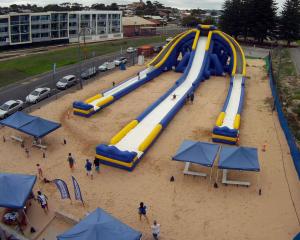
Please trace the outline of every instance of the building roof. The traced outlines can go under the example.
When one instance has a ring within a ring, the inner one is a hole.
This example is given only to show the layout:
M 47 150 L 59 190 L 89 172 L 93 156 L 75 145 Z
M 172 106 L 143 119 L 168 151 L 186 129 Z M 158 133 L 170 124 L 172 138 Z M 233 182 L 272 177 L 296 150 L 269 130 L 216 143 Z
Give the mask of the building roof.
M 152 26 L 156 24 L 152 22 L 145 19 L 141 17 L 135 16 L 132 17 L 124 17 L 122 18 L 123 26 L 128 26 L 143 25 L 143 26 L 147 25 Z

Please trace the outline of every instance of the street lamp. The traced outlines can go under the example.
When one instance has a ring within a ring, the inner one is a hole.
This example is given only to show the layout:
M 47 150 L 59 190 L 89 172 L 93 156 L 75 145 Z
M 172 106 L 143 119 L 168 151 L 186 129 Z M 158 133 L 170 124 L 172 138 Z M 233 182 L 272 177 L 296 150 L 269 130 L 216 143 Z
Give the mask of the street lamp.
M 83 82 L 81 76 L 81 57 L 80 42 L 80 38 L 82 33 L 83 33 L 84 41 L 84 47 L 85 45 L 85 35 L 87 30 L 91 35 L 91 29 L 87 27 L 83 27 L 80 31 L 79 28 L 79 24 L 78 26 L 78 52 L 79 68 L 79 78 L 80 88 L 83 89 Z

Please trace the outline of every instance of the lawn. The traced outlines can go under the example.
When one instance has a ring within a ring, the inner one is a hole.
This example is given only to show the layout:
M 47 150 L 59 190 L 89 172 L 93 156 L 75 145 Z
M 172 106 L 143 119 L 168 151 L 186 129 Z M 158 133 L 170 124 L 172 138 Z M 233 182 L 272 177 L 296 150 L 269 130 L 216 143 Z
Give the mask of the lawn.
M 300 45 L 300 40 L 297 40 L 297 43 L 299 47 Z
M 62 49 L 28 56 L 20 57 L 13 59 L 5 61 L 1 61 L 0 68 L 0 87 L 6 86 L 6 85 L 17 82 L 28 77 L 47 72 L 51 70 L 53 63 L 56 63 L 57 68 L 73 64 L 78 62 L 78 48 L 75 46 Z M 142 45 L 160 42 L 163 40 L 161 36 L 155 36 L 151 37 L 132 39 L 126 39 L 114 41 L 97 43 L 95 44 L 90 44 L 86 46 L 84 51 L 84 55 L 91 56 L 93 52 L 98 56 L 118 51 L 122 48 L 124 50 L 129 46 L 137 47 Z

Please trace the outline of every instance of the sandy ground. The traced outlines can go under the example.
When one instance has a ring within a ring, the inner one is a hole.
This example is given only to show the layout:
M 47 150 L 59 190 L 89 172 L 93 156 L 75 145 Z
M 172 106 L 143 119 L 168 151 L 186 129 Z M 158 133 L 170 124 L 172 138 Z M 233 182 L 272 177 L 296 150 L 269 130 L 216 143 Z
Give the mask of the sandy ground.
M 71 175 L 75 176 L 80 185 L 85 203 L 85 208 L 79 203 L 70 204 L 69 200 L 60 200 L 60 196 L 55 187 L 38 182 L 35 189 L 41 189 L 51 199 L 50 208 L 64 211 L 79 218 L 99 206 L 132 227 L 142 232 L 145 240 L 152 239 L 149 225 L 145 220 L 139 221 L 137 208 L 140 201 L 144 201 L 149 209 L 149 218 L 151 222 L 156 218 L 161 225 L 161 239 L 169 240 L 222 239 L 271 239 L 275 240 L 290 239 L 300 230 L 295 209 L 300 213 L 300 191 L 299 184 L 285 139 L 277 119 L 276 113 L 271 112 L 271 93 L 263 66 L 264 62 L 260 60 L 248 60 L 248 75 L 245 106 L 242 117 L 241 138 L 241 145 L 258 148 L 262 171 L 259 175 L 255 173 L 231 173 L 229 176 L 252 181 L 253 185 L 249 188 L 226 186 L 220 185 L 216 190 L 208 180 L 182 175 L 183 163 L 171 161 L 171 157 L 184 139 L 210 141 L 211 130 L 225 100 L 230 78 L 213 77 L 201 84 L 195 94 L 194 104 L 186 105 L 175 117 L 133 172 L 129 172 L 102 165 L 101 173 L 92 180 L 85 175 L 84 162 L 86 158 L 93 159 L 96 145 L 100 143 L 108 143 L 110 138 L 160 96 L 176 81 L 180 74 L 171 72 L 166 73 L 136 90 L 89 119 L 79 117 L 67 114 L 73 101 L 91 96 L 99 91 L 111 86 L 112 81 L 122 81 L 142 67 L 133 67 L 124 72 L 116 72 L 85 87 L 85 89 L 65 96 L 46 105 L 32 114 L 62 122 L 62 128 L 46 137 L 48 147 L 46 160 L 42 158 L 42 152 L 37 149 L 31 149 L 29 158 L 26 158 L 24 151 L 16 142 L 8 141 L 0 145 L 1 156 L 0 161 L 1 171 L 28 173 L 36 173 L 35 163 L 40 163 L 48 179 L 61 178 L 67 182 L 72 195 Z M 76 157 L 76 169 L 71 173 L 66 158 L 69 151 Z M 0 133 L 8 137 L 15 131 L 4 128 Z M 261 148 L 266 142 L 268 151 L 262 153 Z M 169 182 L 171 176 L 175 176 L 175 182 Z M 262 196 L 258 195 L 258 188 L 262 188 Z M 212 178 L 216 177 L 216 169 L 214 169 Z M 67 145 L 62 144 L 64 137 L 67 141 Z M 27 139 L 28 145 L 31 139 Z

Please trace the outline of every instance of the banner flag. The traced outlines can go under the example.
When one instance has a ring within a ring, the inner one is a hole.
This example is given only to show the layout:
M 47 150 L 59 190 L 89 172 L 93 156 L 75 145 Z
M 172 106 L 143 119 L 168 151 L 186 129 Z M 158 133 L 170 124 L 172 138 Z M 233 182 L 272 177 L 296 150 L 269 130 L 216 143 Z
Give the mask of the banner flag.
M 62 199 L 66 199 L 67 198 L 71 199 L 69 191 L 67 185 L 63 180 L 59 179 L 54 179 L 56 180 L 53 180 L 57 187 L 60 192 L 61 196 Z
M 72 176 L 72 180 L 74 188 L 75 199 L 81 201 L 83 204 L 83 201 L 81 191 L 78 183 L 76 179 Z

